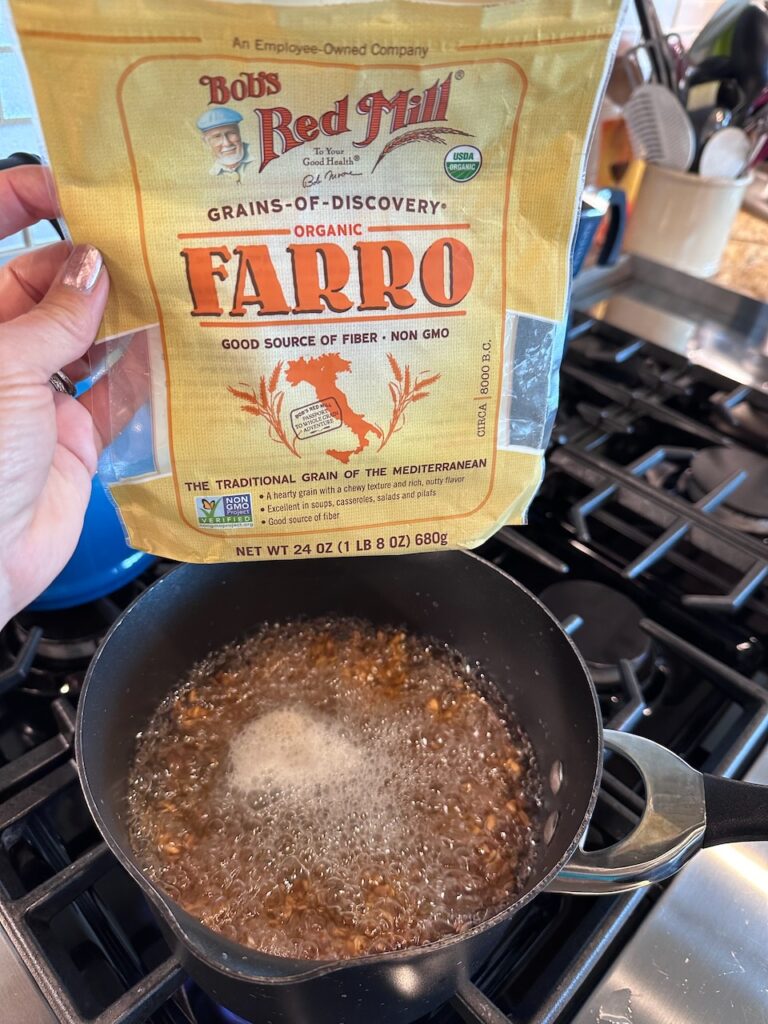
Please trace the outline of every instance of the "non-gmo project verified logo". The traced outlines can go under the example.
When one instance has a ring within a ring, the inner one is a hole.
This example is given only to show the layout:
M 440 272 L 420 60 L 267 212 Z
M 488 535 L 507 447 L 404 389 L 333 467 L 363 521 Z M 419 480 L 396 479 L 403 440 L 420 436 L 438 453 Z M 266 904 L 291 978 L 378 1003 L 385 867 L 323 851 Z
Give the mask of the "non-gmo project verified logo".
M 199 496 L 195 496 L 195 508 L 199 525 L 207 527 L 217 527 L 222 528 L 248 526 L 253 525 L 252 504 L 251 495 L 247 493 L 239 494 Z

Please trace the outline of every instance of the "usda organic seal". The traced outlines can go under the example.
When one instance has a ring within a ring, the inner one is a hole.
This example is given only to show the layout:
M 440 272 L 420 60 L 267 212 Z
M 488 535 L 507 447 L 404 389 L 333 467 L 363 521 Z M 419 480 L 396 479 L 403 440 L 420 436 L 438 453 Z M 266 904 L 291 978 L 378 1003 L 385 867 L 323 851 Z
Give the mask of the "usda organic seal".
M 459 182 L 467 182 L 476 176 L 480 170 L 482 163 L 482 155 L 480 150 L 473 146 L 459 145 L 450 149 L 445 155 L 444 166 L 446 174 L 453 180 Z

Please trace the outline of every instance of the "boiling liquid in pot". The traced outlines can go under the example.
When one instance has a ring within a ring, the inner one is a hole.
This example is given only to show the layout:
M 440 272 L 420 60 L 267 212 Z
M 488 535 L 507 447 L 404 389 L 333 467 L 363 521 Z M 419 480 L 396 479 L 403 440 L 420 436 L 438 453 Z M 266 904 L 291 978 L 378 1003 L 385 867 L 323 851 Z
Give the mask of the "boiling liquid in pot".
M 394 629 L 346 617 L 268 625 L 246 642 L 230 646 L 195 668 L 161 705 L 139 739 L 129 787 L 130 831 L 134 852 L 149 876 L 194 916 L 230 939 L 271 954 L 302 958 L 336 959 L 415 946 L 466 930 L 509 904 L 525 887 L 536 857 L 540 779 L 530 745 L 518 722 L 499 711 L 485 680 L 455 652 Z

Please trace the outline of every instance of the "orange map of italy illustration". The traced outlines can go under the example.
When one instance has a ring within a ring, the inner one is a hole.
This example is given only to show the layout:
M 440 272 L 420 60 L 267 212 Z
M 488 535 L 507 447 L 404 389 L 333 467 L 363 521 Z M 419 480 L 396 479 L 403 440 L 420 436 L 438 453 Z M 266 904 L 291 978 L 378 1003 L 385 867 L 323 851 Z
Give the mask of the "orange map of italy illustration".
M 352 372 L 351 362 L 334 353 L 329 353 L 307 359 L 303 357 L 288 364 L 286 379 L 293 387 L 301 383 L 306 383 L 313 387 L 319 401 L 324 403 L 329 399 L 334 399 L 337 406 L 338 414 L 331 403 L 326 406 L 332 414 L 340 417 L 342 425 L 346 426 L 357 436 L 358 446 L 350 451 L 328 449 L 326 454 L 346 464 L 352 455 L 360 454 L 369 444 L 368 435 L 372 433 L 379 438 L 384 437 L 381 429 L 353 410 L 345 393 L 337 384 L 337 378 L 340 373 Z
M 300 437 L 292 435 L 284 426 L 282 412 L 285 394 L 279 387 L 282 377 L 293 389 L 301 384 L 309 385 L 330 416 L 337 420 L 357 437 L 357 446 L 349 449 L 327 448 L 326 455 L 347 464 L 351 457 L 359 454 L 370 446 L 370 434 L 379 441 L 379 452 L 405 422 L 405 410 L 412 403 L 428 397 L 428 388 L 438 380 L 440 375 L 425 373 L 413 375 L 409 366 L 402 368 L 390 352 L 387 357 L 393 376 L 388 385 L 392 406 L 386 431 L 352 408 L 345 392 L 338 384 L 338 375 L 352 372 L 352 363 L 337 353 L 327 353 L 319 356 L 289 361 L 283 375 L 283 361 L 276 363 L 269 377 L 261 376 L 258 387 L 247 391 L 229 386 L 227 391 L 243 403 L 240 408 L 248 414 L 263 418 L 266 422 L 271 439 L 285 446 L 297 457 L 301 456 L 296 444 Z

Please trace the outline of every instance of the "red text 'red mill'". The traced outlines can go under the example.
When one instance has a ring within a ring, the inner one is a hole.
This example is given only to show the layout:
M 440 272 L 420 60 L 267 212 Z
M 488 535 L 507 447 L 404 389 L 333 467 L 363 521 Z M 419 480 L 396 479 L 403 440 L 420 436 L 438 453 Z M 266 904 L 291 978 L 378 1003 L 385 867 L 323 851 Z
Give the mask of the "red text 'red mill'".
M 358 148 L 368 147 L 378 138 L 383 126 L 391 134 L 410 126 L 446 120 L 452 80 L 452 72 L 442 81 L 436 81 L 423 92 L 415 93 L 413 89 L 401 89 L 388 98 L 382 89 L 368 93 L 357 101 L 353 110 L 366 119 L 361 136 L 353 145 Z M 306 113 L 296 115 L 286 106 L 252 108 L 258 121 L 261 155 L 260 172 L 276 158 L 321 136 L 336 137 L 350 132 L 350 99 L 348 95 L 335 101 L 331 108 L 316 116 Z M 222 76 L 204 76 L 198 81 L 208 89 L 211 103 L 220 103 L 257 98 L 279 92 L 281 87 L 278 75 L 245 73 L 230 83 Z

